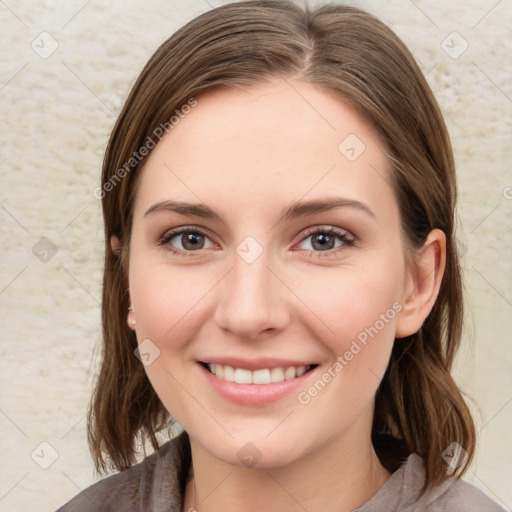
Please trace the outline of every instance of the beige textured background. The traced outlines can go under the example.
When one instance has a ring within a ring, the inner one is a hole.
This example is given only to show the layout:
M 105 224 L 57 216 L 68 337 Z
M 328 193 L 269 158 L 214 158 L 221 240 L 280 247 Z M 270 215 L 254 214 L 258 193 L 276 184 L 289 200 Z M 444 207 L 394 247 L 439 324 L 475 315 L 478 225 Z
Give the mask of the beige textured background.
M 0 208 L 2 251 L 0 270 L 1 342 L 0 426 L 1 430 L 0 511 L 52 511 L 95 480 L 86 442 L 85 413 L 97 365 L 100 318 L 99 313 L 102 237 L 100 205 L 91 192 L 98 186 L 103 151 L 120 105 L 140 70 L 157 46 L 183 23 L 220 3 L 213 0 L 166 1 L 162 0 L 0 1 L 0 98 L 1 104 L 0 147 Z M 512 0 L 434 2 L 402 0 L 382 2 L 368 0 L 354 3 L 377 14 L 403 38 L 418 59 L 444 111 L 454 145 L 460 189 L 461 244 L 468 292 L 468 322 L 464 348 L 457 362 L 456 379 L 479 406 L 479 443 L 476 459 L 466 477 L 509 510 L 512 506 L 512 448 L 510 438 L 512 419 L 512 271 L 511 209 L 512 205 L 511 138 L 512 110 Z

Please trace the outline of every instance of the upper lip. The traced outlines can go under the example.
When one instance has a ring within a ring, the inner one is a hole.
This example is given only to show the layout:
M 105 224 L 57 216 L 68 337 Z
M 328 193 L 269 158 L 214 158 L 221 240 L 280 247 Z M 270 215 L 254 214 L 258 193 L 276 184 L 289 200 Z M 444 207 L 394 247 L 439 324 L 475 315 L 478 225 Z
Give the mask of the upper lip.
M 232 357 L 212 357 L 202 359 L 198 362 L 213 364 L 216 364 L 224 366 L 230 366 L 234 368 L 240 368 L 253 371 L 261 369 L 282 367 L 282 368 L 306 366 L 311 365 L 315 365 L 316 363 L 309 361 L 303 361 L 287 359 L 282 359 L 267 357 L 248 359 Z

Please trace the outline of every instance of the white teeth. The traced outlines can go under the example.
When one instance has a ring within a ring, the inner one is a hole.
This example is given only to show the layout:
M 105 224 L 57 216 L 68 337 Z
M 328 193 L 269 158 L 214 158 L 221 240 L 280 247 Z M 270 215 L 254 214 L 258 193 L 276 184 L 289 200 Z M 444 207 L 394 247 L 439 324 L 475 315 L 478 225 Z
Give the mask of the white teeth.
M 270 370 L 268 369 L 260 369 L 262 370 L 257 370 L 252 372 L 252 383 L 255 384 L 268 384 L 271 382 L 270 375 Z
M 248 370 L 244 369 L 237 368 L 234 373 L 235 377 L 235 382 L 239 384 L 252 384 L 252 372 Z
M 296 372 L 296 376 L 299 377 L 306 371 L 306 366 L 301 366 L 299 367 L 298 367 Z
M 270 378 L 271 382 L 280 382 L 284 380 L 284 372 L 282 368 L 273 368 L 270 373 Z
M 286 369 L 284 373 L 284 378 L 285 380 L 289 380 L 295 378 L 296 374 L 296 370 L 294 367 L 290 367 Z
M 234 368 L 230 366 L 225 366 L 217 364 L 208 364 L 210 371 L 219 378 L 226 381 L 241 384 L 266 384 L 280 382 L 298 377 L 304 374 L 311 366 L 287 367 L 280 367 L 269 369 L 269 368 L 252 371 L 240 368 Z
M 235 372 L 233 368 L 229 366 L 225 366 L 224 368 L 223 366 L 223 376 L 219 375 L 220 378 L 229 382 L 235 382 Z M 221 365 L 209 365 L 210 369 L 212 373 L 216 371 L 216 367 Z

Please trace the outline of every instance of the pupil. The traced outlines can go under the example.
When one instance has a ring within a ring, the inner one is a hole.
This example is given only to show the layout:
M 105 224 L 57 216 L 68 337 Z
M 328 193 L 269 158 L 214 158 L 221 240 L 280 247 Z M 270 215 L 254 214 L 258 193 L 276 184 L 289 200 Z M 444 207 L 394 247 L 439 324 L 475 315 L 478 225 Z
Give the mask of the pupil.
M 326 244 L 329 244 L 329 242 L 332 242 L 332 237 L 329 236 L 331 235 L 324 234 L 320 234 L 315 237 L 315 242 L 318 242 L 321 249 L 322 248 L 326 248 Z
M 200 239 L 202 235 L 198 234 L 190 233 L 189 234 L 185 236 L 185 243 L 183 244 L 185 248 L 193 249 L 197 249 L 198 243 L 198 238 Z M 189 246 L 187 245 L 190 244 Z

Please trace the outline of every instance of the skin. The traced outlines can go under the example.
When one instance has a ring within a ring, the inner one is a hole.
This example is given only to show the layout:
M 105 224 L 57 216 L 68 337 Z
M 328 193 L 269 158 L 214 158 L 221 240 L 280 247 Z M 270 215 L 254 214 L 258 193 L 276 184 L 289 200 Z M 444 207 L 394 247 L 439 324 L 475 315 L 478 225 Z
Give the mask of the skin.
M 133 325 L 139 342 L 149 338 L 161 352 L 145 371 L 167 410 L 190 435 L 195 478 L 186 487 L 184 510 L 194 507 L 200 511 L 351 511 L 371 498 L 391 476 L 381 464 L 370 441 L 374 396 L 387 365 L 393 344 L 419 329 L 435 302 L 445 265 L 445 235 L 439 230 L 432 231 L 410 269 L 406 263 L 398 206 L 390 184 L 384 146 L 373 128 L 338 98 L 305 82 L 278 80 L 244 89 L 211 91 L 197 98 L 199 104 L 156 146 L 143 169 L 135 202 L 130 249 L 128 287 L 137 325 Z M 296 392 L 266 406 L 235 404 L 217 395 L 203 378 L 196 362 L 213 355 L 290 358 L 319 363 L 314 379 L 310 377 L 301 389 L 306 390 L 346 352 L 355 338 L 397 302 L 402 308 L 306 406 L 298 402 Z M 375 216 L 353 206 L 278 222 L 282 209 L 295 200 L 307 201 L 327 197 L 344 197 L 366 204 Z M 220 213 L 223 221 L 162 211 L 143 216 L 154 203 L 171 199 L 206 204 Z M 200 229 L 207 234 L 199 249 L 182 255 L 171 253 L 169 245 L 186 252 L 186 238 L 181 234 L 159 247 L 158 240 L 170 229 L 183 226 Z M 324 250 L 306 230 L 313 227 L 341 229 L 353 236 L 355 245 L 344 245 L 338 238 Z M 348 134 L 355 134 L 367 147 L 355 161 L 349 161 L 337 148 Z M 264 251 L 250 264 L 235 251 L 248 235 L 255 239 Z M 254 467 L 245 467 L 237 454 L 249 441 L 257 448 L 260 458 Z M 120 249 L 118 240 L 112 239 L 112 250 Z

